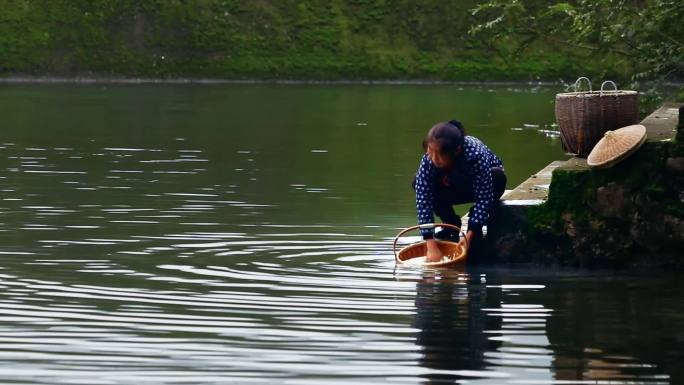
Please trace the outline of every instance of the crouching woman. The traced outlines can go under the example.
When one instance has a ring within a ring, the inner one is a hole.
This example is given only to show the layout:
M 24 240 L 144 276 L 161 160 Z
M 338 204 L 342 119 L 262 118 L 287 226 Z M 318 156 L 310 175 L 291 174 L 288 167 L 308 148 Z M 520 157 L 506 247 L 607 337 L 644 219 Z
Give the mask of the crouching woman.
M 458 120 L 435 124 L 429 131 L 423 142 L 425 153 L 422 157 L 413 185 L 416 195 L 416 204 L 419 224 L 434 223 L 433 212 L 439 216 L 443 222 L 461 227 L 461 219 L 454 211 L 452 206 L 457 204 L 474 203 L 469 212 L 468 230 L 465 236 L 470 245 L 482 236 L 482 226 L 486 224 L 494 205 L 505 191 L 506 179 L 502 161 L 480 140 L 471 136 L 466 136 L 463 126 Z M 443 239 L 458 240 L 459 234 L 448 228 L 442 230 L 435 235 L 433 228 L 421 229 L 421 233 L 427 244 L 427 262 L 435 262 L 441 260 L 442 256 L 435 239 Z

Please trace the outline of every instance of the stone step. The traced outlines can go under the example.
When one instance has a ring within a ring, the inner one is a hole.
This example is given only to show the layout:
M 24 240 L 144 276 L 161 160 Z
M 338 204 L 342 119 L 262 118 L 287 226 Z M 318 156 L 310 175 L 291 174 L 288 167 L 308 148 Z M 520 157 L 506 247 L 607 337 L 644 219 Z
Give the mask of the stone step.
M 553 161 L 537 173 L 533 174 L 529 178 L 513 189 L 505 191 L 501 199 L 501 206 L 497 210 L 497 216 L 504 215 L 512 210 L 520 210 L 525 207 L 537 205 L 547 201 L 553 170 L 565 163 L 562 161 Z M 464 232 L 468 230 L 468 214 L 466 213 L 462 218 L 462 228 Z M 483 235 L 487 235 L 487 226 L 483 226 Z
M 489 222 L 489 233 L 478 249 L 483 259 L 494 260 L 499 257 L 506 259 L 512 256 L 522 261 L 526 256 L 516 254 L 525 243 L 525 230 L 529 224 L 529 213 L 531 208 L 541 204 L 548 200 L 552 176 L 555 170 L 575 173 L 589 173 L 593 171 L 587 164 L 586 159 L 574 157 L 564 161 L 554 161 L 503 196 L 501 204 L 494 212 Z M 682 104 L 666 103 L 647 117 L 641 122 L 646 128 L 648 142 L 672 141 L 677 133 L 676 129 L 679 119 L 679 110 Z
M 541 170 L 533 175 L 529 178 L 513 189 L 505 193 L 501 199 L 503 205 L 516 206 L 516 205 L 523 206 L 537 205 L 542 203 L 547 199 L 553 171 L 565 162 L 561 161 L 553 161 Z

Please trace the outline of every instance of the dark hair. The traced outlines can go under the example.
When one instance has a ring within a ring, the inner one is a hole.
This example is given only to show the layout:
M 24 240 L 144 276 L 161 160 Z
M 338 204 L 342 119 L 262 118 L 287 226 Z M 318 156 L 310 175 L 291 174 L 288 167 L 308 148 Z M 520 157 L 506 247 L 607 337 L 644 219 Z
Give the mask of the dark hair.
M 434 125 L 429 131 L 423 142 L 423 147 L 425 151 L 427 151 L 428 145 L 433 143 L 438 146 L 438 151 L 443 154 L 452 155 L 456 152 L 459 147 L 463 145 L 465 136 L 465 130 L 461 122 L 454 120 L 447 122 L 441 122 Z

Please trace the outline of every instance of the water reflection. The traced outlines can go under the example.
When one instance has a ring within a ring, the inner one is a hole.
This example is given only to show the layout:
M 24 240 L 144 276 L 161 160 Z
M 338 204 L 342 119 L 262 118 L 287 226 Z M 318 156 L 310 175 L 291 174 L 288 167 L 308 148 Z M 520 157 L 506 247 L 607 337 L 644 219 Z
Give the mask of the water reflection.
M 579 279 L 571 285 L 565 282 L 547 289 L 548 298 L 554 298 L 559 315 L 550 319 L 548 327 L 549 337 L 555 348 L 553 366 L 557 380 L 575 382 L 584 380 L 599 381 L 622 381 L 618 383 L 661 384 L 678 384 L 684 382 L 684 371 L 681 365 L 681 358 L 671 352 L 673 347 L 682 345 L 684 341 L 681 331 L 684 324 L 680 316 L 672 317 L 683 310 L 681 301 L 675 301 L 671 294 L 682 285 L 674 277 L 665 275 L 658 278 L 655 285 L 652 277 L 604 278 L 604 285 L 592 280 L 587 281 Z
M 484 373 L 475 373 L 486 368 L 485 352 L 496 350 L 500 345 L 499 341 L 489 339 L 486 330 L 500 330 L 501 322 L 500 317 L 488 317 L 483 309 L 500 306 L 501 298 L 501 289 L 488 290 L 486 284 L 480 281 L 480 276 L 470 276 L 466 271 L 427 271 L 416 285 L 416 308 L 415 327 L 419 330 L 416 337 L 416 342 L 421 351 L 420 365 L 441 371 L 454 371 L 458 374 L 436 372 L 424 376 L 424 384 L 453 383 L 464 377 L 481 377 Z M 470 376 L 466 371 L 472 371 Z
M 587 292 L 581 287 L 569 287 L 554 281 L 554 285 L 503 283 L 511 280 L 493 271 L 431 271 L 424 271 L 416 283 L 416 312 L 414 324 L 417 330 L 416 341 L 420 353 L 419 364 L 431 370 L 420 376 L 425 384 L 467 383 L 484 385 L 505 384 L 676 384 L 681 373 L 671 356 L 656 351 L 655 347 L 628 330 L 631 328 L 652 333 L 647 325 L 639 325 L 639 319 L 624 313 L 650 307 L 641 295 L 626 294 L 621 284 L 610 290 L 598 291 L 594 290 L 598 282 L 590 281 L 591 290 Z M 629 338 L 630 344 L 624 344 L 624 338 Z
M 584 279 L 583 274 L 555 277 L 529 270 L 405 271 L 394 275 L 388 236 L 415 219 L 413 197 L 403 188 L 413 175 L 419 140 L 436 116 L 451 116 L 457 104 L 467 122 L 489 116 L 470 131 L 495 144 L 519 180 L 559 156 L 560 149 L 535 133 L 509 133 L 513 123 L 544 123 L 548 95 L 516 93 L 515 99 L 500 98 L 494 93 L 446 88 L 298 87 L 111 87 L 107 92 L 85 86 L 0 90 L 0 108 L 5 114 L 0 162 L 0 382 L 55 384 L 250 383 L 273 384 L 388 383 L 553 384 L 555 380 L 573 383 L 682 383 L 680 363 L 683 341 L 682 279 L 661 282 L 645 273 L 634 286 L 630 277 Z M 171 107 L 188 113 L 164 115 Z M 103 107 L 92 109 L 93 95 Z

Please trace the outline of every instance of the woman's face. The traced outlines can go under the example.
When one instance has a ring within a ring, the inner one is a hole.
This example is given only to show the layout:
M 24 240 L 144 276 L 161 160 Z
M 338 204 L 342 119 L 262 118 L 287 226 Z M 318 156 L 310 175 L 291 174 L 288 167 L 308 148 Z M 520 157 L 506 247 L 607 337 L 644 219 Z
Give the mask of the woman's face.
M 431 142 L 428 146 L 427 152 L 428 156 L 434 165 L 439 168 L 450 168 L 453 161 L 451 157 L 444 154 L 440 152 L 438 146 Z

